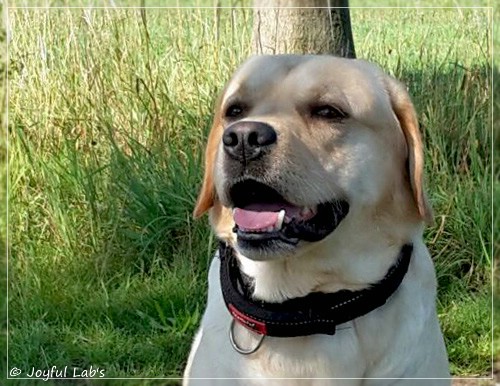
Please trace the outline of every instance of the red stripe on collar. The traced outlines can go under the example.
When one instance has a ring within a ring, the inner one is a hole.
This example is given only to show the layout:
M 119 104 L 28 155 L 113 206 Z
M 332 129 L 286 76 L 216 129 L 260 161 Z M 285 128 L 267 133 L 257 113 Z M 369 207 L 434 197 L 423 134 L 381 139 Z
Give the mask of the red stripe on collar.
M 265 323 L 252 318 L 248 316 L 236 309 L 233 305 L 229 303 L 227 307 L 229 311 L 235 320 L 240 324 L 250 330 L 263 335 L 267 335 L 267 328 Z

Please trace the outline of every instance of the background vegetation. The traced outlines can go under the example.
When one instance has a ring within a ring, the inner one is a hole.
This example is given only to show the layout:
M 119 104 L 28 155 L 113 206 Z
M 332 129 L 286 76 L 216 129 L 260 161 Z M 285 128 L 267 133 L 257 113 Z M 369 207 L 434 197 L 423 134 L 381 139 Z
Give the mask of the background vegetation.
M 192 338 L 204 308 L 207 268 L 215 247 L 206 220 L 193 222 L 191 214 L 202 174 L 202 154 L 216 96 L 235 68 L 250 54 L 252 12 L 247 9 L 105 9 L 23 9 L 12 7 L 10 13 L 8 126 L 9 132 L 9 338 L 8 364 L 24 370 L 52 367 L 105 368 L 107 377 L 180 377 Z M 357 56 L 379 63 L 388 72 L 407 83 L 418 111 L 426 143 L 428 187 L 437 222 L 425 234 L 436 265 L 439 283 L 439 312 L 454 376 L 486 376 L 491 374 L 492 170 L 491 94 L 492 90 L 491 9 L 351 9 L 351 16 Z M 6 147 L 2 144 L 0 155 L 4 160 Z

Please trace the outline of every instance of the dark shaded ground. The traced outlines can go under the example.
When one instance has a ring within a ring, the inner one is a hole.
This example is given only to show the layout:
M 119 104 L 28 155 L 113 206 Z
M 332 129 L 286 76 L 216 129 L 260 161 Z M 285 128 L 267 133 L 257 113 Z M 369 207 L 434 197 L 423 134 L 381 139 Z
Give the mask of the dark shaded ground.
M 482 380 L 464 379 L 457 379 L 452 382 L 452 386 L 495 386 L 500 385 L 500 361 L 496 361 L 494 365 L 494 380 L 488 380 L 480 379 Z

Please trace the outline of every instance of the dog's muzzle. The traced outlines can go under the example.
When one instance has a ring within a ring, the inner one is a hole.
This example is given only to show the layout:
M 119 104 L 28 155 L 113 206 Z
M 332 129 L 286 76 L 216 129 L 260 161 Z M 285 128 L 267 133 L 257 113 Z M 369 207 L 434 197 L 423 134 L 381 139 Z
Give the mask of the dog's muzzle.
M 320 241 L 335 230 L 338 225 L 347 215 L 349 211 L 349 203 L 343 199 L 337 199 L 308 206 L 298 206 L 286 200 L 278 191 L 263 183 L 252 179 L 247 179 L 234 184 L 229 190 L 229 195 L 233 212 L 233 218 L 235 225 L 233 230 L 237 236 L 237 242 L 240 249 L 272 253 L 278 252 L 284 248 L 289 250 L 297 245 L 301 240 L 311 242 Z

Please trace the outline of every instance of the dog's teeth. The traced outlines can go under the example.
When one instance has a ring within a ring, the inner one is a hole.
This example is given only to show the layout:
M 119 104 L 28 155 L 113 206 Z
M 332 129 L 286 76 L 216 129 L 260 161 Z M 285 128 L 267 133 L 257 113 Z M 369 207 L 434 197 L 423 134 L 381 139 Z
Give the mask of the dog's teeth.
M 283 222 L 285 218 L 285 210 L 283 209 L 281 210 L 280 210 L 277 221 L 275 225 L 276 230 L 280 230 L 282 228 Z
M 270 232 L 274 231 L 275 228 L 272 226 L 270 226 L 265 229 L 267 230 L 265 231 Z
M 303 207 L 300 213 L 300 216 L 305 218 L 309 218 L 315 215 L 316 213 L 316 208 L 314 207 Z

